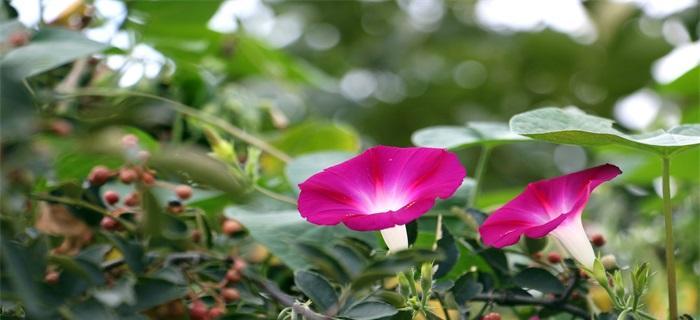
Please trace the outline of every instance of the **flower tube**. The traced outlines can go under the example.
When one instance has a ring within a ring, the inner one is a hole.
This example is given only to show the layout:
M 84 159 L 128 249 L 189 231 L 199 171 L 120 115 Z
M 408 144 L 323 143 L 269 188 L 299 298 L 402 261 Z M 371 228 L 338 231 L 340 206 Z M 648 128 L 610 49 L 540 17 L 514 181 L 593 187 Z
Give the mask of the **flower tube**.
M 359 231 L 380 231 L 387 246 L 392 252 L 408 248 L 408 240 L 405 225 L 421 216 L 433 207 L 437 198 L 445 199 L 453 195 L 462 182 L 466 174 L 456 155 L 443 149 L 429 148 L 405 148 L 376 146 L 351 159 L 315 174 L 299 185 L 301 191 L 298 200 L 298 208 L 301 215 L 310 222 L 319 225 L 334 225 L 342 223 L 351 229 Z

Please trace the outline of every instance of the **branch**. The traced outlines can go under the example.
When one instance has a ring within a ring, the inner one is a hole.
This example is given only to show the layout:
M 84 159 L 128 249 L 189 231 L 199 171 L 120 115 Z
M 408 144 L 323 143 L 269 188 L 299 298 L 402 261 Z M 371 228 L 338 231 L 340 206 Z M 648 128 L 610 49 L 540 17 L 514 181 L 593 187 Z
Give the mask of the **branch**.
M 571 271 L 573 275 L 563 293 L 554 299 L 547 299 L 503 293 L 502 294 L 492 293 L 480 294 L 473 298 L 474 301 L 484 301 L 496 303 L 502 305 L 538 305 L 560 310 L 561 310 L 584 319 L 589 319 L 590 316 L 587 311 L 573 305 L 567 303 L 576 288 L 581 277 L 576 268 Z
M 285 293 L 274 284 L 268 280 L 260 279 L 254 276 L 246 275 L 246 278 L 255 283 L 264 291 L 268 293 L 270 297 L 271 297 L 283 305 L 292 308 L 297 313 L 301 315 L 306 319 L 311 320 L 331 320 L 332 318 L 325 315 L 319 314 L 311 310 L 299 303 L 291 296 Z

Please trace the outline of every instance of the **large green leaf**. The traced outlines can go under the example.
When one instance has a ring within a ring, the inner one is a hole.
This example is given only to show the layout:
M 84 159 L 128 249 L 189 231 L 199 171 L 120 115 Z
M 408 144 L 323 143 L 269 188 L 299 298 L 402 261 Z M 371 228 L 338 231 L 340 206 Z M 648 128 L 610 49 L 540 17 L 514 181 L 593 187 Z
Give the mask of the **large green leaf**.
M 438 126 L 425 128 L 417 131 L 412 135 L 412 142 L 417 146 L 443 148 L 455 150 L 475 145 L 494 145 L 505 144 L 519 141 L 528 140 L 527 138 L 516 134 L 511 131 L 507 124 L 496 122 L 470 122 L 463 126 Z
M 555 143 L 570 144 L 588 146 L 596 146 L 612 144 L 617 144 L 664 155 L 671 155 L 688 149 L 694 146 L 700 145 L 700 124 L 690 124 L 678 126 L 667 131 L 661 130 L 643 134 L 635 135 L 626 134 L 614 128 L 614 122 L 610 119 L 589 115 L 576 108 L 564 109 L 549 107 L 534 110 L 519 114 L 513 117 L 510 122 L 511 129 L 515 132 L 530 137 Z
M 296 210 L 290 210 L 270 212 L 261 211 L 252 212 L 240 207 L 230 207 L 225 210 L 226 217 L 237 219 L 247 228 L 254 239 L 267 247 L 275 255 L 294 270 L 310 268 L 312 265 L 308 258 L 300 253 L 298 244 L 305 243 L 311 243 L 321 245 L 327 245 L 340 240 L 341 238 L 350 236 L 362 239 L 371 244 L 376 239 L 373 232 L 358 232 L 352 231 L 342 226 L 318 226 L 305 221 Z
M 299 290 L 301 291 L 314 302 L 318 309 L 324 312 L 335 305 L 338 301 L 337 293 L 326 279 L 322 275 L 312 272 L 304 270 L 300 270 L 295 273 L 294 281 Z
M 6 54 L 0 61 L 0 68 L 4 69 L 10 65 L 16 68 L 16 75 L 20 77 L 29 77 L 55 68 L 75 60 L 101 51 L 107 48 L 108 45 L 87 39 L 83 34 L 77 32 L 64 29 L 54 28 L 49 28 L 41 30 L 35 34 L 27 45 L 15 49 Z

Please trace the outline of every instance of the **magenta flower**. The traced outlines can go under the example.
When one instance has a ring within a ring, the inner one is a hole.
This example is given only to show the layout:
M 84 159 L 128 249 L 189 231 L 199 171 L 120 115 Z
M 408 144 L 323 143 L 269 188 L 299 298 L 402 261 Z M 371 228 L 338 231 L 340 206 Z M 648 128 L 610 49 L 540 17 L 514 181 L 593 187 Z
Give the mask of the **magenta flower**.
M 592 267 L 595 257 L 592 247 L 582 225 L 581 215 L 592 191 L 599 185 L 614 178 L 622 172 L 619 168 L 610 164 L 600 166 L 553 178 L 530 183 L 522 193 L 489 216 L 479 229 L 483 242 L 488 245 L 500 248 L 517 243 L 522 235 L 532 238 L 539 238 L 551 233 L 576 260 L 588 268 Z
M 456 155 L 445 150 L 432 148 L 405 148 L 376 146 L 351 159 L 317 173 L 299 185 L 301 190 L 298 203 L 298 209 L 302 216 L 312 223 L 320 225 L 335 225 L 341 222 L 351 229 L 361 231 L 380 230 L 390 250 L 395 251 L 409 247 L 404 225 L 421 216 L 433 207 L 437 198 L 445 199 L 451 196 L 461 184 L 466 174 Z

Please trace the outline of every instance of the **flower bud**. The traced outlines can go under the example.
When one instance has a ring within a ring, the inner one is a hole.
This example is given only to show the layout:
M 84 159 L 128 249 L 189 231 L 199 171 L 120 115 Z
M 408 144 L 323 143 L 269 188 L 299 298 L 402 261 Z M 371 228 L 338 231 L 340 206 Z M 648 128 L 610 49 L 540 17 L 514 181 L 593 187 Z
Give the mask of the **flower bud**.
M 611 254 L 607 254 L 609 255 L 602 256 L 600 260 L 605 269 L 608 270 L 616 269 L 617 267 L 616 257 Z
M 99 165 L 92 168 L 90 174 L 89 172 L 88 180 L 92 186 L 100 186 L 104 184 L 111 176 L 111 172 L 108 168 L 104 166 Z
M 184 185 L 177 185 L 174 190 L 179 199 L 185 200 L 189 199 L 192 195 L 192 189 L 190 186 Z

